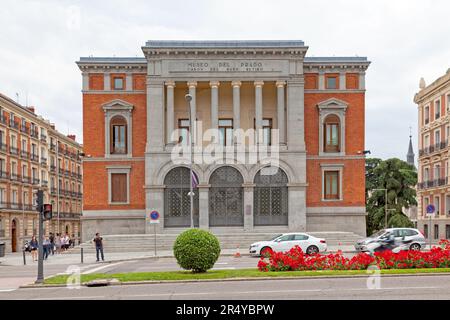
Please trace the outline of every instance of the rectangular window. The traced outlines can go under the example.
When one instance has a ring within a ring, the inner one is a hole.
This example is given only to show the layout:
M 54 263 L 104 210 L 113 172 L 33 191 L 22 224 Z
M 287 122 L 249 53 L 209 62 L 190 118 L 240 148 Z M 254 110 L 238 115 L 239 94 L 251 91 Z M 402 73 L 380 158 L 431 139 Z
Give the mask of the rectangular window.
M 435 101 L 435 120 L 440 118 L 441 104 L 440 100 L 436 100 L 438 101 Z
M 424 110 L 424 123 L 426 126 L 429 122 L 429 106 L 426 106 Z
M 428 225 L 426 224 L 424 224 L 424 235 L 427 239 L 429 237 L 428 232 Z
M 128 201 L 127 196 L 127 174 L 123 173 L 112 173 L 111 176 L 111 202 L 114 203 L 125 203 Z
M 126 153 L 125 147 L 126 127 L 123 125 L 113 125 L 113 133 L 112 131 L 113 139 L 113 153 L 118 153 L 122 154 Z
M 434 227 L 434 239 L 439 239 L 439 225 L 435 224 Z
M 231 119 L 219 119 L 218 127 L 219 133 L 219 144 L 223 146 L 225 146 L 232 145 L 233 141 L 233 120 Z
M 265 145 L 271 145 L 271 137 L 272 123 L 272 119 L 268 118 L 264 118 L 262 121 L 261 127 L 262 133 L 262 140 L 260 143 L 260 144 Z M 254 119 L 254 128 L 256 131 L 256 119 Z M 259 134 L 259 133 L 256 133 L 258 138 Z
M 434 198 L 435 214 L 437 216 L 438 216 L 440 212 L 440 198 L 441 197 L 437 196 Z
M 113 81 L 114 90 L 123 90 L 124 88 L 124 81 L 123 77 L 115 77 L 114 76 Z
M 327 76 L 326 79 L 326 89 L 337 89 L 337 76 Z
M 435 143 L 436 145 L 440 144 L 441 141 L 440 136 L 440 129 L 436 131 L 435 132 Z
M 339 176 L 339 171 L 324 171 L 324 198 L 327 199 L 339 199 L 340 195 Z
M 179 137 L 179 143 L 183 144 L 184 145 L 188 145 L 189 141 L 189 127 L 190 127 L 189 123 L 189 119 L 179 119 L 178 123 Z

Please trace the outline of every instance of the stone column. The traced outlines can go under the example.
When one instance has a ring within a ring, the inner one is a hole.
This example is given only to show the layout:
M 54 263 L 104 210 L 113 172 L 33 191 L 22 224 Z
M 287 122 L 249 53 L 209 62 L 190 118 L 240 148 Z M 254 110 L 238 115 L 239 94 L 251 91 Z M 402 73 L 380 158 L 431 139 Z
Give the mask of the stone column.
M 303 77 L 299 77 L 299 78 L 288 81 L 287 86 L 287 141 L 288 149 L 292 151 L 305 151 L 305 144 L 304 113 L 304 81 Z
M 147 82 L 147 148 L 147 152 L 163 151 L 164 143 L 164 104 L 163 106 L 164 98 L 164 85 L 163 81 L 148 79 Z
M 241 81 L 232 81 L 233 95 L 233 126 L 234 130 L 239 129 L 241 128 L 240 121 L 240 91 Z M 234 144 L 238 144 L 240 142 L 234 137 L 233 136 L 234 142 Z
M 156 224 L 156 232 L 161 233 L 164 228 L 164 186 L 159 186 L 154 185 L 146 187 L 145 193 L 146 191 L 146 203 L 145 226 L 145 233 L 154 233 L 154 225 L 150 224 L 149 220 L 148 213 L 155 209 L 160 215 L 159 224 Z
M 82 75 L 82 90 L 84 91 L 88 91 L 89 89 L 89 73 L 85 72 L 83 72 Z
M 367 89 L 365 87 L 365 72 L 363 71 L 359 73 L 359 90 L 363 90 Z
M 172 135 L 173 135 L 174 129 L 174 94 L 175 82 L 173 81 L 166 81 L 167 94 L 166 95 L 167 99 L 166 108 L 167 106 L 166 117 L 166 139 L 167 143 L 171 144 L 174 143 Z
M 210 82 L 211 92 L 211 129 L 218 129 L 219 111 L 219 95 L 218 88 L 220 84 L 220 82 L 216 81 L 212 81 Z
M 198 185 L 199 199 L 199 226 L 201 229 L 208 230 L 209 228 L 209 191 L 210 185 Z
M 288 184 L 288 226 L 290 231 L 306 231 L 306 187 L 301 184 Z
M 256 141 L 259 145 L 260 142 L 260 138 L 262 126 L 263 114 L 262 88 L 265 82 L 261 81 L 256 81 L 254 82 L 255 88 L 255 126 L 257 137 Z
M 104 90 L 106 91 L 110 91 L 111 89 L 111 81 L 110 74 L 108 73 L 104 73 Z
M 340 72 L 339 79 L 339 89 L 342 90 L 346 90 L 346 76 L 345 72 Z
M 318 88 L 320 90 L 325 90 L 325 75 L 324 71 L 319 71 Z
M 278 81 L 276 82 L 277 90 L 277 116 L 278 120 L 279 140 L 280 144 L 285 144 L 286 140 L 285 139 L 285 125 L 286 121 L 285 116 L 285 98 L 284 87 L 286 83 L 285 81 Z
M 131 91 L 133 90 L 132 75 L 131 73 L 127 73 L 126 75 L 125 88 L 126 91 Z
M 192 81 L 187 83 L 189 90 L 189 94 L 192 96 L 191 107 L 192 127 L 191 129 L 192 131 L 192 135 L 194 143 L 195 143 L 196 139 L 196 89 L 197 83 L 196 81 Z
M 254 190 L 255 184 L 243 184 L 244 198 L 244 231 L 252 231 L 254 227 L 254 211 L 253 213 L 254 207 Z

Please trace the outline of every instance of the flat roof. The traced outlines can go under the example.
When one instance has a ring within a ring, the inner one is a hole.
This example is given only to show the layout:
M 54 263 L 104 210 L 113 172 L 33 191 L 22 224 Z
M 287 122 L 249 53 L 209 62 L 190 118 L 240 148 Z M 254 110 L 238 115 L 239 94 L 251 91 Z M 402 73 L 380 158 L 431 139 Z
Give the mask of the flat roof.
M 147 62 L 146 58 L 142 57 L 80 57 L 80 60 L 76 63 L 129 63 L 133 64 L 138 63 L 145 63 Z
M 145 47 L 150 48 L 223 48 L 273 48 L 277 47 L 282 48 L 288 48 L 297 47 L 301 48 L 305 47 L 303 40 L 198 40 L 150 40 L 146 42 Z
M 344 63 L 356 63 L 369 62 L 366 57 L 305 57 L 304 62 L 307 63 L 331 63 L 335 62 Z

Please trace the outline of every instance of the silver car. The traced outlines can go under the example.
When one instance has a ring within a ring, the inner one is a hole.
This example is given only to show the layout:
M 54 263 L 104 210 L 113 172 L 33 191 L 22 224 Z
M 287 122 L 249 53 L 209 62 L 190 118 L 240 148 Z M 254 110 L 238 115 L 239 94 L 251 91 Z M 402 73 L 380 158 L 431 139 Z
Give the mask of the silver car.
M 357 241 L 354 248 L 358 251 L 368 251 L 367 246 L 370 243 L 377 242 L 385 238 L 388 234 L 392 232 L 395 238 L 395 242 L 399 243 L 403 242 L 409 245 L 408 249 L 413 250 L 419 250 L 426 246 L 426 239 L 418 229 L 408 228 L 390 228 L 386 229 L 383 229 L 368 237 Z

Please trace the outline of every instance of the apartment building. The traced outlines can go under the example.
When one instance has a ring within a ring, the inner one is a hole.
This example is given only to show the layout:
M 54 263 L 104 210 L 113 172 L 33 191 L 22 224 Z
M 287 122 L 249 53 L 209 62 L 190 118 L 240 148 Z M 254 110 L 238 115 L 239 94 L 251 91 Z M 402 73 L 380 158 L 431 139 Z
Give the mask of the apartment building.
M 81 164 L 82 146 L 76 142 L 74 134 L 66 136 L 56 130 L 55 125 L 35 113 L 34 107 L 26 107 L 21 105 L 4 95 L 0 94 L 0 240 L 7 243 L 6 249 L 13 252 L 20 251 L 24 240 L 29 240 L 33 235 L 37 235 L 39 219 L 35 204 L 36 191 L 40 189 L 44 191 L 44 202 L 53 204 L 53 220 L 45 222 L 44 233 L 67 233 L 76 237 L 80 237 L 80 224 L 82 193 L 82 169 Z

